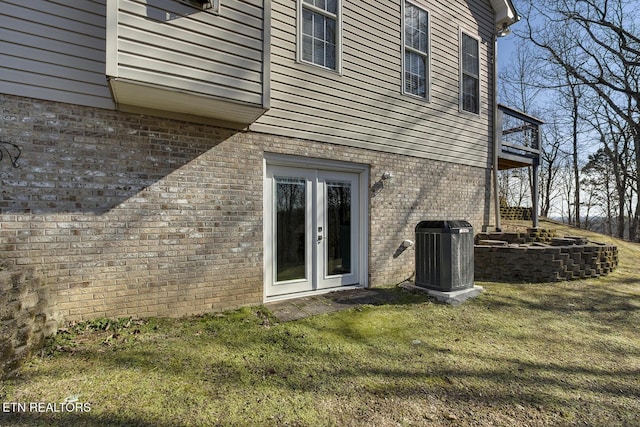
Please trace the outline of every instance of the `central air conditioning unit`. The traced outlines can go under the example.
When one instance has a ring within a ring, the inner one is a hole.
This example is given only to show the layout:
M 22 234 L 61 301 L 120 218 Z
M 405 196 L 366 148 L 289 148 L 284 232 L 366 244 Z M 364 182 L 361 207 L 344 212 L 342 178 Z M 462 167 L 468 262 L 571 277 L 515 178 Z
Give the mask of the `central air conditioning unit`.
M 466 221 L 422 221 L 415 227 L 415 285 L 421 287 L 445 292 L 462 290 L 474 287 L 474 238 L 472 225 Z

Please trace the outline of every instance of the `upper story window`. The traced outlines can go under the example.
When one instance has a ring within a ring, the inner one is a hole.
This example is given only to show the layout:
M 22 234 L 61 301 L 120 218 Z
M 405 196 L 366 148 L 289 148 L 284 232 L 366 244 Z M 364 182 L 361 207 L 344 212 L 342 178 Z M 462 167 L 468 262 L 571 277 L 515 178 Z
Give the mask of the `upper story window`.
M 480 111 L 480 81 L 479 74 L 480 70 L 479 53 L 479 40 L 475 37 L 469 35 L 461 31 L 461 46 L 460 50 L 461 76 L 461 110 L 478 114 Z
M 430 60 L 429 31 L 429 16 L 428 12 L 415 4 L 405 0 L 404 4 L 403 59 L 403 92 L 423 98 L 428 100 L 429 94 L 429 64 Z
M 329 69 L 339 71 L 340 67 L 340 0 L 300 0 L 300 17 L 302 25 L 299 34 L 299 57 L 301 61 L 317 65 Z

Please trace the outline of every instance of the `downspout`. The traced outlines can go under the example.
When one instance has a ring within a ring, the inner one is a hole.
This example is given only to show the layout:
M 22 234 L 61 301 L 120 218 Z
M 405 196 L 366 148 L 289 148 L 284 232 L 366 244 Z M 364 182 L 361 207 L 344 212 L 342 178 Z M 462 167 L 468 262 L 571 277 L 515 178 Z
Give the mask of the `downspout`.
M 536 135 L 536 146 L 538 149 L 538 154 L 536 158 L 532 167 L 533 169 L 533 184 L 532 207 L 532 212 L 533 228 L 539 228 L 539 168 L 541 157 L 540 151 L 541 147 L 541 132 L 539 126 Z
M 492 5 L 506 7 L 506 10 L 501 9 L 505 14 L 499 19 L 496 18 L 496 25 L 493 36 L 494 45 L 493 58 L 493 159 L 493 177 L 494 207 L 496 219 L 496 231 L 502 231 L 500 213 L 499 189 L 498 178 L 498 169 L 499 155 L 501 150 L 502 136 L 502 114 L 498 107 L 498 38 L 506 35 L 510 33 L 510 26 L 521 19 L 514 7 L 512 0 L 507 0 L 498 4 L 492 0 Z
M 498 108 L 498 35 L 496 31 L 493 36 L 494 40 L 493 61 L 493 147 L 493 180 L 494 204 L 496 231 L 502 231 L 501 227 L 500 208 L 499 194 L 498 173 L 498 169 L 499 153 L 501 149 L 502 125 L 500 115 Z

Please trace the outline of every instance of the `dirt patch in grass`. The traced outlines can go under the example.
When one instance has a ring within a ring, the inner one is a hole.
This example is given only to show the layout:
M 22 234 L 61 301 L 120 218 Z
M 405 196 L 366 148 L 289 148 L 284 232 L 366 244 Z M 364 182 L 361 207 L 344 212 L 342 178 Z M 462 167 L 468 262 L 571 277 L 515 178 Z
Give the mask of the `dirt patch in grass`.
M 3 403 L 71 401 L 88 405 L 89 411 L 57 412 L 0 412 L 0 425 L 131 426 L 209 426 L 213 425 L 320 426 L 426 426 L 613 426 L 640 426 L 640 269 L 638 246 L 619 241 L 621 264 L 617 271 L 603 279 L 549 284 L 517 284 L 480 283 L 486 291 L 477 298 L 457 307 L 432 303 L 419 296 L 406 295 L 395 304 L 361 307 L 279 325 L 262 306 L 184 319 L 106 320 L 68 326 L 41 354 L 27 363 L 19 376 L 1 384 L 0 393 Z

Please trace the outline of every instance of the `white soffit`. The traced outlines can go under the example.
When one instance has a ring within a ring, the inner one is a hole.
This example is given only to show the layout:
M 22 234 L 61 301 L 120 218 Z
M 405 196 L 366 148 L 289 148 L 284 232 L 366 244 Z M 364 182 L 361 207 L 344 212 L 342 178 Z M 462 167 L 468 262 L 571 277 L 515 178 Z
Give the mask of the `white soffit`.
M 519 20 L 519 17 L 511 1 L 509 0 L 490 0 L 491 4 L 496 16 L 496 28 L 500 30 L 511 25 Z
M 110 78 L 110 83 L 113 96 L 118 106 L 129 106 L 189 115 L 189 116 L 209 118 L 231 123 L 246 125 L 251 123 L 264 113 L 265 109 L 258 105 L 248 105 L 206 95 L 199 93 L 182 91 L 156 85 L 152 85 L 124 79 Z

